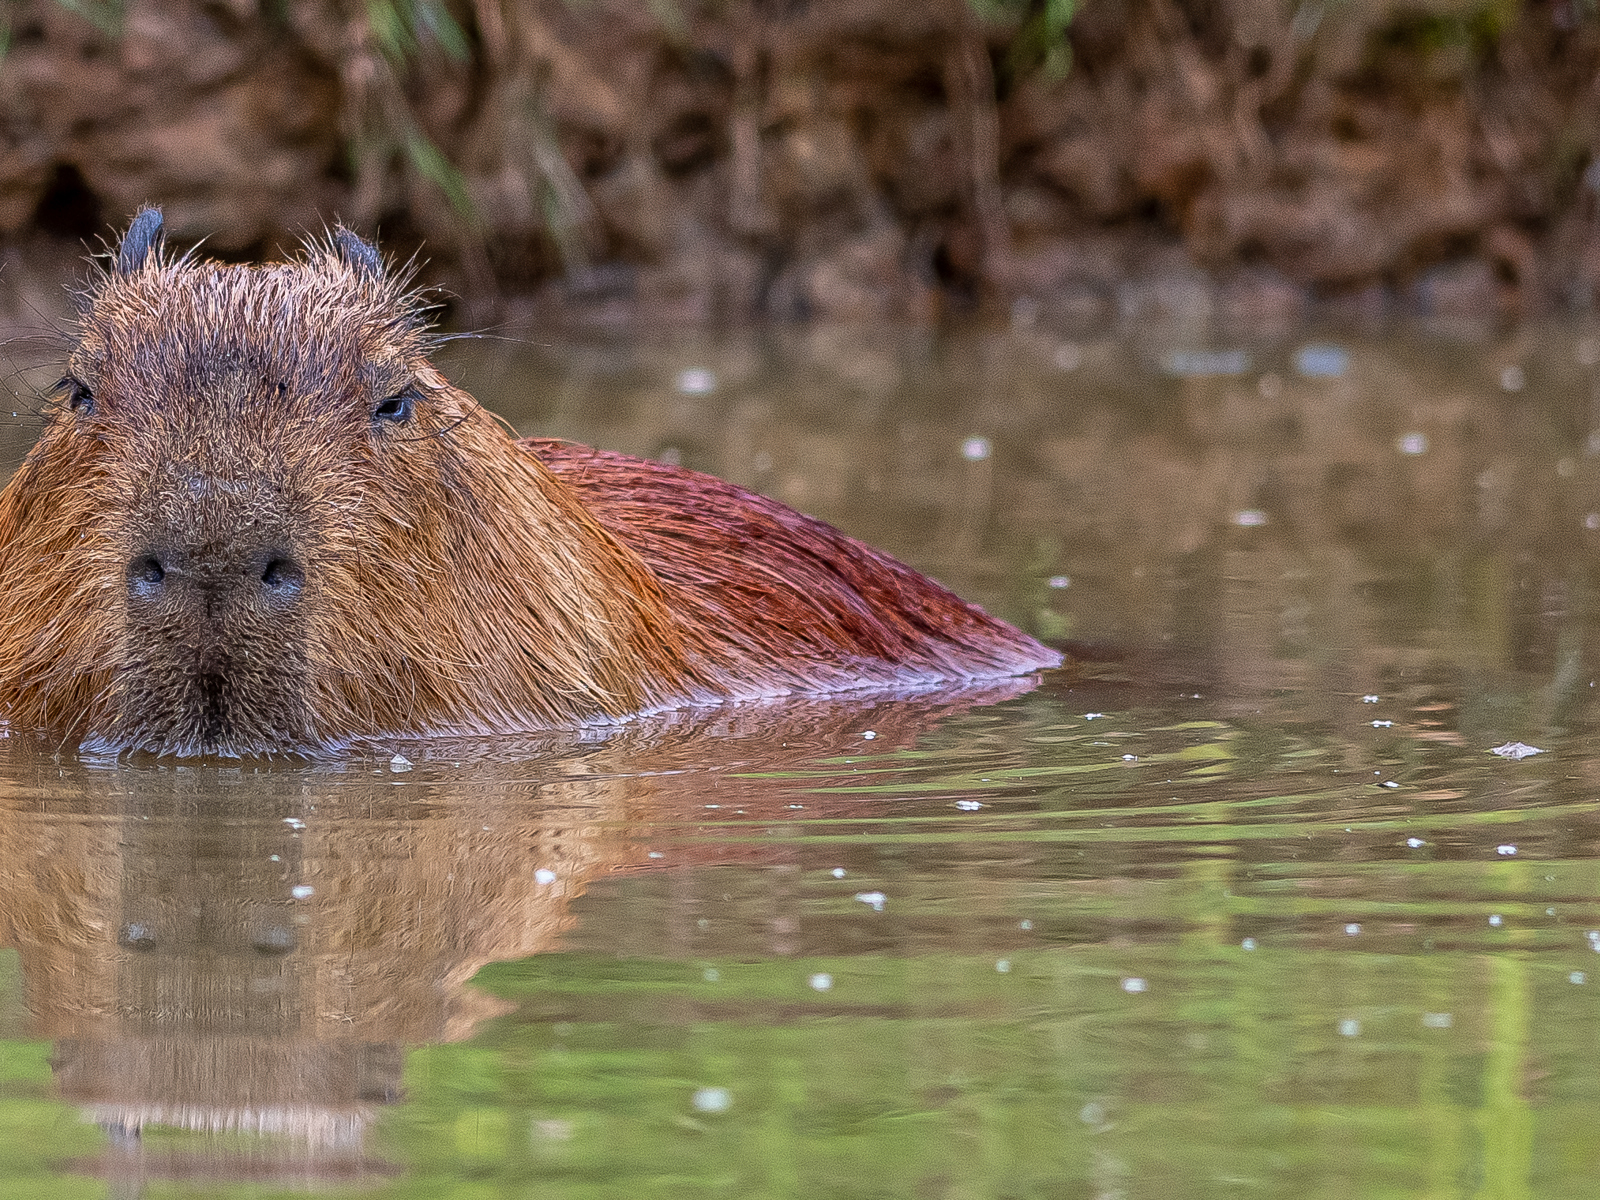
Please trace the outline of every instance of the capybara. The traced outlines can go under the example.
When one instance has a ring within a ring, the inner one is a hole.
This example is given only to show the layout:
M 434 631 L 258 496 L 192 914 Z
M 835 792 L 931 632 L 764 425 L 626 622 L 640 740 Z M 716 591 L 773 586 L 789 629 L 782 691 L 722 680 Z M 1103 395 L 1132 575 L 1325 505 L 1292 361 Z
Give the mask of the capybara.
M 41 731 L 102 753 L 258 755 L 327 753 L 378 738 L 491 735 L 604 722 L 671 707 L 806 693 L 936 686 L 1057 666 L 1061 656 L 889 557 L 779 503 L 691 470 L 549 440 L 518 440 L 428 361 L 432 343 L 422 300 L 367 242 L 342 227 L 291 262 L 233 267 L 165 251 L 159 209 L 143 209 L 82 293 L 64 376 L 42 437 L 0 495 L 0 713 L 14 731 Z

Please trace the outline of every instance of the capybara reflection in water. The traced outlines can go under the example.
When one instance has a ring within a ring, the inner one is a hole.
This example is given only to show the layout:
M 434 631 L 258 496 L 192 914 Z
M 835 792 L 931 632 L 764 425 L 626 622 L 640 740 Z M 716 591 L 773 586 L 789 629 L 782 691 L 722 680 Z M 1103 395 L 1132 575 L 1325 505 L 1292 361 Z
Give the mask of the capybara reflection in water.
M 429 363 L 430 334 L 418 299 L 365 241 L 342 229 L 291 263 L 233 267 L 164 252 L 159 210 L 144 209 L 85 293 L 57 402 L 42 437 L 0 496 L 0 713 L 13 729 L 69 738 L 91 750 L 238 755 L 327 752 L 380 737 L 489 735 L 611 721 L 662 708 L 789 694 L 931 686 L 1054 667 L 1061 656 L 885 555 L 781 504 L 694 471 L 549 440 L 518 440 Z

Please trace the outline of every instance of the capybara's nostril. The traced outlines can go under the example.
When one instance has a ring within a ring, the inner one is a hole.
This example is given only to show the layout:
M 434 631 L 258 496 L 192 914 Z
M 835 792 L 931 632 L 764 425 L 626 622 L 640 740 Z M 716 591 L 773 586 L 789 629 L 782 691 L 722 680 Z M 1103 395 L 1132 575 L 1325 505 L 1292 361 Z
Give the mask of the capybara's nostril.
M 266 591 L 282 599 L 290 599 L 298 595 L 304 585 L 304 573 L 293 559 L 282 556 L 273 556 L 267 563 L 261 575 L 262 585 Z
M 134 558 L 129 565 L 128 576 L 130 591 L 135 597 L 151 599 L 159 593 L 166 577 L 167 572 L 159 558 L 154 555 L 145 555 Z

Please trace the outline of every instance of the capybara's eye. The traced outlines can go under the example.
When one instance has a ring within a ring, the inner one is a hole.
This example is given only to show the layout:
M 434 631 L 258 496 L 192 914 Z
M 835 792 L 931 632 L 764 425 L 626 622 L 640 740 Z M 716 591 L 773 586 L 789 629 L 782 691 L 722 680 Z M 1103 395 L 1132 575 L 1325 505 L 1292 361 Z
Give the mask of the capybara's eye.
M 411 420 L 415 397 L 413 392 L 409 389 L 383 400 L 374 411 L 374 420 L 401 423 Z
M 69 408 L 73 411 L 88 414 L 94 411 L 95 401 L 92 391 L 81 381 L 70 376 L 63 379 L 60 386 L 65 390 Z

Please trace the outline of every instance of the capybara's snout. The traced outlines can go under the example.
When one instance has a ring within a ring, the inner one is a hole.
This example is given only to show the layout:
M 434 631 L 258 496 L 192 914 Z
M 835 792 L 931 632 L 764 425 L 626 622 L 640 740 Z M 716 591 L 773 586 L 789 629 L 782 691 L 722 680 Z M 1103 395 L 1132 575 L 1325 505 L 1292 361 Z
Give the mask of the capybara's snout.
M 303 547 L 309 539 L 285 501 L 282 487 L 264 479 L 232 478 L 189 465 L 173 466 L 164 474 L 163 485 L 151 488 L 130 514 L 125 572 L 128 625 L 135 632 L 154 633 L 164 629 L 189 640 L 226 629 L 251 628 L 276 637 L 295 619 L 308 581 Z
M 202 603 L 214 612 L 218 604 L 286 610 L 296 605 L 305 586 L 305 571 L 295 554 L 281 544 L 285 539 L 273 538 L 254 544 L 212 543 L 192 548 L 170 542 L 156 543 L 135 554 L 127 566 L 129 608 L 158 610 Z

